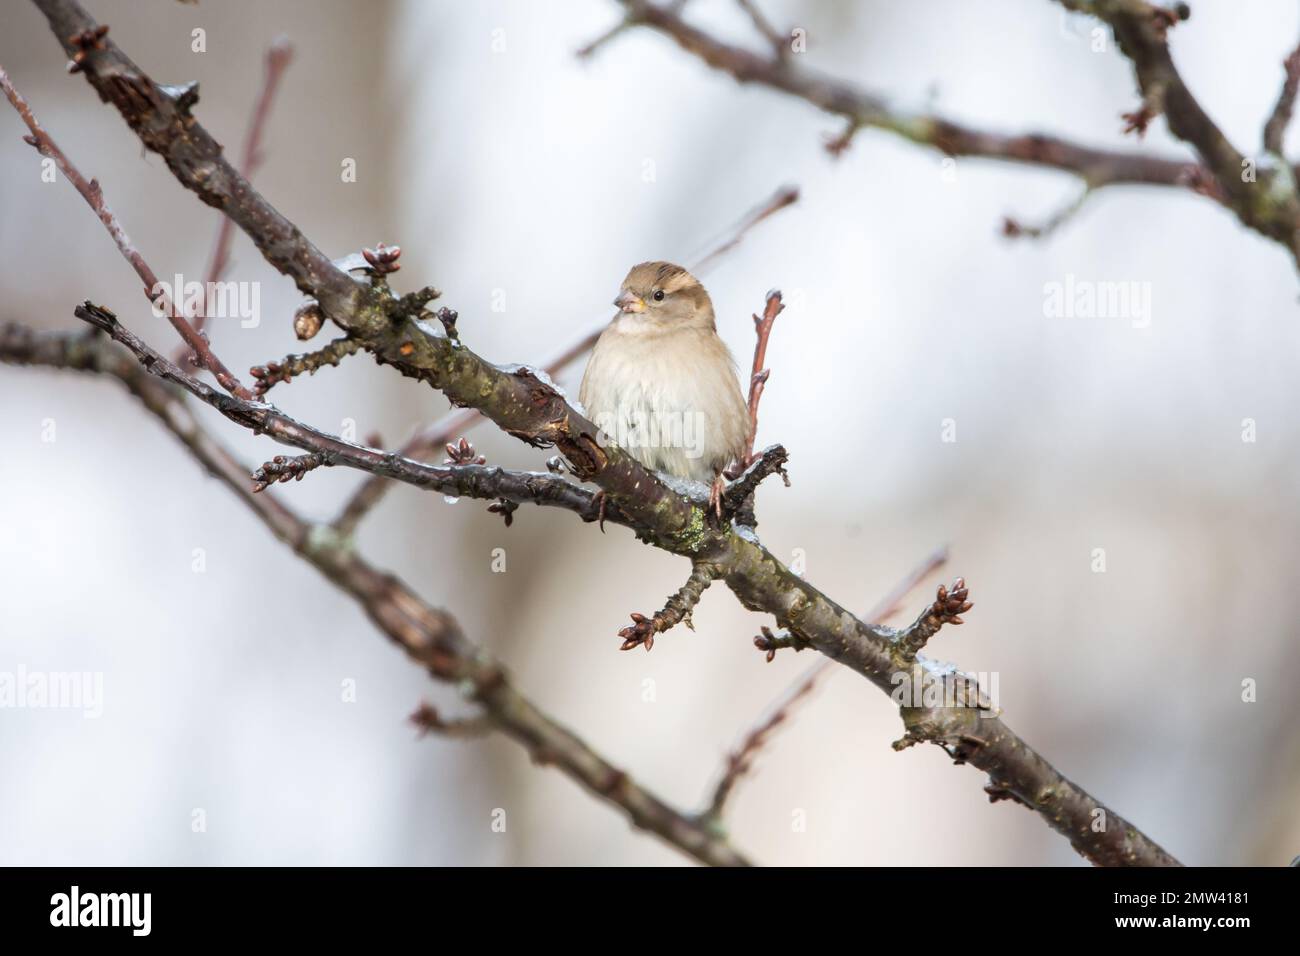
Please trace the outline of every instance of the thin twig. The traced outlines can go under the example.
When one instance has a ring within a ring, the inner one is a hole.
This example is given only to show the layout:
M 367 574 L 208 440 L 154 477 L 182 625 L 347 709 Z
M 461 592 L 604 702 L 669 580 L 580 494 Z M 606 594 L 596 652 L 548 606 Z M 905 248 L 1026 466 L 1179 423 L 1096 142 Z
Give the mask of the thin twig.
M 1284 81 L 1276 104 L 1265 126 L 1263 134 L 1263 145 L 1265 150 L 1272 153 L 1285 162 L 1284 149 L 1284 140 L 1286 131 L 1291 119 L 1300 82 L 1300 44 L 1284 59 Z
M 707 810 L 701 815 L 707 820 L 718 821 L 722 819 L 726 804 L 742 777 L 751 772 L 762 749 L 770 744 L 776 733 L 783 727 L 788 727 L 795 712 L 799 706 L 811 700 L 814 692 L 835 669 L 834 661 L 824 657 L 806 670 L 804 674 L 770 703 L 761 716 L 727 757 Z M 863 618 L 873 624 L 882 624 L 900 610 L 907 597 L 922 581 L 948 561 L 948 548 L 942 547 L 933 552 L 899 582 Z
M 127 348 L 151 374 L 178 386 L 243 427 L 287 445 L 305 450 L 319 464 L 341 465 L 383 476 L 441 494 L 485 500 L 504 499 L 566 509 L 578 514 L 584 521 L 596 521 L 602 512 L 594 493 L 556 475 L 515 471 L 473 464 L 434 466 L 370 448 L 321 432 L 287 415 L 270 405 L 218 392 L 176 366 L 125 327 L 109 309 L 86 302 L 74 309 L 74 314 Z M 627 516 L 612 504 L 604 509 L 603 519 L 619 524 L 630 524 Z M 265 476 L 252 475 L 252 485 L 265 484 Z
M 280 361 L 253 367 L 249 372 L 256 381 L 254 388 L 257 397 L 262 397 L 278 383 L 285 383 L 304 373 L 311 374 L 323 367 L 337 367 L 343 358 L 356 353 L 362 347 L 357 340 L 344 336 L 332 341 L 321 349 L 309 353 L 289 355 Z
M 420 729 L 421 736 L 435 734 L 446 737 L 463 739 L 483 736 L 498 728 L 490 714 L 481 714 L 470 717 L 450 719 L 444 718 L 432 704 L 422 701 L 408 719 Z
M 1073 200 L 1051 215 L 1048 219 L 1037 225 L 1029 225 L 1015 218 L 1008 216 L 1003 219 L 1002 233 L 1006 238 L 1013 239 L 1019 238 L 1042 239 L 1049 237 L 1078 213 L 1093 193 L 1092 187 L 1085 186 Z
M 745 48 L 724 42 L 685 21 L 671 5 L 643 0 L 618 0 L 630 22 L 666 34 L 688 53 L 741 82 L 752 82 L 801 98 L 825 112 L 844 118 L 854 129 L 875 128 L 952 156 L 966 156 L 1043 166 L 1073 173 L 1098 187 L 1126 182 L 1179 187 L 1186 160 L 1153 156 L 1146 153 L 1096 149 L 1063 138 L 1037 133 L 1012 135 L 990 132 L 937 115 L 900 110 L 880 96 L 847 82 L 795 64 L 796 56 L 779 62 Z
M 647 652 L 653 648 L 655 636 L 683 621 L 693 630 L 691 615 L 703 593 L 718 576 L 718 569 L 703 562 L 695 562 L 685 584 L 666 601 L 664 608 L 648 618 L 634 611 L 630 616 L 634 624 L 621 629 L 617 634 L 623 641 L 621 650 L 630 650 L 642 645 Z
M 0 66 L 0 87 L 31 132 L 25 140 L 47 158 L 52 159 L 94 211 L 113 239 L 118 248 L 144 284 L 145 295 L 154 305 L 164 299 L 170 322 L 197 358 L 198 366 L 209 369 L 224 389 L 241 398 L 247 399 L 253 396 L 212 352 L 204 336 L 189 323 L 173 300 L 180 298 L 180 290 L 174 290 L 171 297 L 162 296 L 160 281 L 132 243 L 105 200 L 99 183 L 94 179 L 87 181 L 38 122 L 26 101 L 13 86 L 7 73 Z
M 790 52 L 790 40 L 777 30 L 757 6 L 755 0 L 737 0 L 737 4 L 749 18 L 758 32 L 762 35 L 772 48 L 774 56 L 779 60 L 783 60 Z
M 725 42 L 683 20 L 671 6 L 646 0 L 620 0 L 625 20 L 668 35 L 685 51 L 741 82 L 754 82 L 805 100 L 823 111 L 845 118 L 845 132 L 828 144 L 841 152 L 859 129 L 879 129 L 955 157 L 968 156 L 1035 165 L 1074 173 L 1093 189 L 1127 183 L 1185 187 L 1193 176 L 1208 175 L 1216 179 L 1225 193 L 1225 205 L 1234 212 L 1240 222 L 1280 243 L 1300 265 L 1300 243 L 1296 239 L 1300 208 L 1294 189 L 1270 189 L 1274 174 L 1295 181 L 1295 169 L 1261 170 L 1256 182 L 1241 176 L 1243 157 L 1196 101 L 1176 71 L 1164 37 L 1183 14 L 1183 3 L 1170 10 L 1137 0 L 1056 0 L 1071 10 L 1093 13 L 1113 26 L 1120 49 L 1133 61 L 1143 94 L 1141 107 L 1126 116 L 1132 129 L 1140 130 L 1159 112 L 1167 116 L 1171 133 L 1196 148 L 1206 174 L 1188 173 L 1195 163 L 1136 152 L 1096 149 L 1064 138 L 1037 133 L 1010 135 L 987 131 L 934 114 L 900 110 L 884 98 L 845 81 L 798 66 L 792 58 L 780 61 Z
M 924 609 L 912 625 L 898 633 L 895 642 L 904 660 L 913 660 L 930 639 L 946 624 L 960 625 L 964 622 L 960 615 L 970 610 L 974 605 L 967 600 L 969 590 L 963 578 L 957 577 L 951 590 L 942 584 L 937 587 L 936 600 Z
M 1138 0 L 1115 2 L 1099 0 L 1055 0 L 1065 8 L 1094 15 L 1112 28 L 1120 51 L 1132 62 L 1142 100 L 1140 108 L 1126 117 L 1130 127 L 1140 131 L 1156 114 L 1164 116 L 1170 132 L 1196 150 L 1207 175 L 1215 181 L 1225 203 L 1243 224 L 1282 245 L 1300 266 L 1300 244 L 1297 240 L 1297 227 L 1300 223 L 1300 205 L 1293 168 L 1259 168 L 1255 177 L 1242 175 L 1249 162 L 1214 121 L 1188 87 L 1173 60 L 1168 44 L 1168 32 L 1191 13 L 1185 3 L 1166 8 Z M 1284 125 L 1280 119 L 1270 137 L 1276 139 Z M 1280 104 L 1285 112 L 1291 105 Z
M 579 59 L 589 59 L 602 47 L 630 28 L 632 24 L 626 19 L 621 19 L 604 32 L 576 50 L 574 55 Z
M 263 84 L 254 108 L 245 137 L 242 161 L 239 168 L 243 176 L 251 181 L 263 161 L 262 145 L 267 121 L 282 78 L 293 58 L 293 48 L 286 37 L 277 37 L 268 48 L 265 55 Z M 227 270 L 234 231 L 234 223 L 226 216 L 222 215 L 206 275 L 207 284 L 215 283 L 221 280 Z M 196 317 L 196 328 L 201 331 L 206 317 L 204 312 Z
M 763 316 L 752 315 L 756 333 L 756 342 L 752 366 L 748 404 L 750 422 L 746 445 L 746 459 L 744 463 L 746 467 L 754 461 L 755 457 L 753 449 L 757 433 L 759 404 L 771 371 L 765 366 L 767 348 L 772 328 L 776 318 L 784 309 L 780 291 L 772 290 L 767 295 Z
M 357 601 L 377 628 L 437 680 L 451 683 L 473 700 L 496 727 L 527 750 L 537 764 L 551 764 L 597 798 L 621 809 L 636 827 L 656 835 L 680 851 L 707 865 L 747 865 L 749 860 L 730 846 L 723 836 L 661 799 L 557 722 L 516 689 L 504 667 L 485 648 L 468 639 L 453 616 L 426 603 L 396 576 L 370 565 L 351 543 L 323 534 L 282 503 L 271 491 L 253 495 L 247 479 L 248 468 L 211 435 L 181 396 L 128 353 L 99 334 L 43 333 L 12 324 L 0 327 L 0 362 L 101 373 L 121 381 L 197 460 L 259 518 L 272 534 L 342 591 Z

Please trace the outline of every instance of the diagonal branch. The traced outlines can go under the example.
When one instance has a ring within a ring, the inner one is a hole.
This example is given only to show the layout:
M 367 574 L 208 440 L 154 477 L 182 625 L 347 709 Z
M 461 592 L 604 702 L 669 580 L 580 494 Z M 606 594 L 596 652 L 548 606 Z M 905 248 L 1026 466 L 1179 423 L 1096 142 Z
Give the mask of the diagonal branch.
M 694 630 L 690 615 L 701 598 L 703 593 L 718 576 L 718 569 L 703 562 L 696 562 L 685 584 L 666 601 L 664 608 L 648 618 L 634 611 L 630 616 L 634 624 L 620 629 L 618 636 L 624 640 L 621 650 L 630 650 L 643 645 L 648 652 L 653 648 L 655 635 L 666 631 L 684 620 L 687 627 Z
M 252 395 L 212 352 L 204 336 L 188 322 L 173 299 L 179 297 L 178 291 L 170 298 L 160 295 L 161 287 L 157 277 L 134 246 L 104 199 L 98 180 L 87 181 L 40 125 L 27 103 L 13 86 L 6 72 L 0 66 L 0 87 L 32 133 L 25 140 L 47 158 L 52 159 L 100 219 L 120 251 L 144 284 L 145 294 L 156 307 L 165 307 L 168 319 L 194 354 L 198 365 L 210 370 L 224 389 L 242 398 L 248 398 Z M 98 33 L 99 42 L 103 42 L 104 33 Z
M 935 148 L 951 156 L 967 156 L 1041 166 L 1076 174 L 1094 187 L 1121 184 L 1180 186 L 1188 161 L 1139 153 L 1096 149 L 1062 138 L 1036 133 L 1010 135 L 986 131 L 936 115 L 901 111 L 880 96 L 846 82 L 796 65 L 797 56 L 779 59 L 724 42 L 686 22 L 672 5 L 644 0 L 619 0 L 629 23 L 653 29 L 671 38 L 684 50 L 742 83 L 755 83 L 805 100 L 824 111 L 845 118 L 851 131 L 868 128 L 892 133 L 919 145 Z
M 74 310 L 77 316 L 125 347 L 152 374 L 187 391 L 235 423 L 287 445 L 308 451 L 312 468 L 324 464 L 348 466 L 442 494 L 485 500 L 505 499 L 510 501 L 563 508 L 577 514 L 585 521 L 596 521 L 601 513 L 595 494 L 555 475 L 514 471 L 475 464 L 435 466 L 362 446 L 315 429 L 288 416 L 271 405 L 222 394 L 184 372 L 120 323 L 115 314 L 103 307 L 85 303 Z M 286 464 L 258 469 L 264 474 L 251 477 L 254 486 L 278 479 L 282 468 L 309 470 L 307 461 L 295 466 Z M 631 524 L 618 507 L 606 506 L 603 519 L 618 524 Z
M 392 312 L 395 299 L 384 287 L 361 285 L 332 264 L 222 158 L 219 146 L 189 112 L 194 99 L 166 93 L 146 76 L 110 42 L 84 58 L 83 74 L 123 115 L 147 147 L 161 153 L 179 182 L 225 212 L 252 237 L 270 263 L 291 276 L 334 323 L 359 338 L 378 361 L 441 391 L 455 403 L 479 409 L 506 432 L 534 446 L 557 446 L 578 479 L 594 482 L 648 544 L 714 567 L 745 608 L 766 613 L 804 644 L 850 668 L 890 696 L 900 680 L 936 679 L 936 668 L 927 661 L 903 659 L 887 630 L 862 622 L 787 567 L 755 538 L 723 523 L 707 524 L 702 503 L 680 496 L 615 445 L 601 445 L 595 425 L 569 405 L 562 394 L 530 367 L 495 366 L 433 327 Z M 1102 865 L 1176 865 L 1176 861 L 1147 836 L 1058 771 L 973 695 L 962 691 L 952 704 L 901 707 L 907 742 L 933 741 L 960 763 L 968 763 L 987 773 L 993 791 L 1013 796 L 1066 838 L 1087 859 Z M 75 0 L 36 0 L 60 39 L 97 26 Z M 939 673 L 946 689 L 959 690 L 957 675 Z
M 823 657 L 775 699 L 727 757 L 704 818 L 716 822 L 722 819 L 727 803 L 741 779 L 752 770 L 759 754 L 781 728 L 788 725 L 797 707 L 810 699 L 826 677 L 834 670 L 834 661 Z M 946 546 L 933 552 L 864 616 L 865 620 L 879 625 L 898 611 L 903 600 L 923 579 L 943 565 L 949 559 Z
M 205 469 L 229 488 L 275 536 L 341 590 L 354 598 L 379 630 L 436 679 L 456 686 L 481 707 L 490 723 L 529 751 L 535 763 L 552 765 L 596 797 L 624 811 L 636 827 L 653 833 L 691 857 L 710 865 L 745 865 L 749 862 L 712 829 L 666 803 L 592 749 L 571 731 L 554 721 L 515 688 L 507 671 L 485 648 L 471 641 L 450 614 L 427 604 L 397 577 L 373 567 L 348 543 L 303 520 L 270 493 L 252 494 L 247 478 L 247 468 L 207 432 L 178 392 L 150 373 L 126 351 L 98 334 L 41 333 L 13 324 L 0 327 L 0 362 L 104 374 L 118 380 L 179 440 Z
M 1007 239 L 1025 238 L 1034 239 L 1045 239 L 1053 234 L 1081 210 L 1093 193 L 1090 187 L 1085 186 L 1074 199 L 1053 213 L 1044 221 L 1036 225 L 1027 224 L 1018 219 L 1008 216 L 1004 218 L 1002 232 Z
M 1256 176 L 1246 174 L 1251 162 L 1235 147 L 1190 91 L 1173 61 L 1168 42 L 1169 31 L 1189 14 L 1185 3 L 1166 9 L 1141 0 L 1057 0 L 1064 8 L 1096 16 L 1109 25 L 1122 52 L 1132 62 L 1144 103 L 1130 118 L 1130 125 L 1140 131 L 1154 115 L 1164 114 L 1170 133 L 1195 148 L 1203 166 L 1222 192 L 1223 201 L 1244 225 L 1280 243 L 1300 265 L 1300 245 L 1297 241 L 1297 228 L 1300 224 L 1300 202 L 1297 198 L 1294 171 L 1286 164 L 1259 169 Z
M 1295 169 L 1283 161 L 1252 176 L 1243 175 L 1245 157 L 1233 147 L 1185 86 L 1169 55 L 1165 34 L 1182 13 L 1138 0 L 1056 0 L 1068 9 L 1095 14 L 1111 25 L 1122 50 L 1134 62 L 1143 96 L 1141 107 L 1126 116 L 1131 130 L 1141 131 L 1158 112 L 1166 114 L 1171 132 L 1197 150 L 1201 164 L 1139 153 L 1090 148 L 1067 139 L 1035 133 L 1012 135 L 989 132 L 933 114 L 900 111 L 881 97 L 846 82 L 795 65 L 794 59 L 766 56 L 721 41 L 685 21 L 673 6 L 646 0 L 621 0 L 626 24 L 644 26 L 669 36 L 684 50 L 740 82 L 752 82 L 795 96 L 846 120 L 846 131 L 828 144 L 833 153 L 843 150 L 858 130 L 868 128 L 886 131 L 953 156 L 971 156 L 1054 168 L 1080 176 L 1088 190 L 1119 184 L 1161 185 L 1187 188 L 1222 201 L 1241 223 L 1281 244 L 1300 265 L 1300 253 L 1295 237 L 1300 211 L 1295 194 Z M 1219 188 L 1209 188 L 1203 181 L 1209 176 Z
M 79 70 L 104 101 L 114 106 L 148 150 L 158 153 L 178 180 L 209 205 L 221 211 L 253 240 L 269 264 L 293 278 L 302 292 L 315 298 L 328 316 L 362 313 L 367 305 L 367 287 L 340 269 L 287 219 L 261 197 L 225 157 L 217 140 L 194 119 L 191 110 L 198 100 L 197 84 L 162 87 L 143 73 L 109 36 L 97 47 L 88 51 L 81 49 L 77 39 L 101 27 L 75 0 L 34 0 L 69 58 L 82 54 Z

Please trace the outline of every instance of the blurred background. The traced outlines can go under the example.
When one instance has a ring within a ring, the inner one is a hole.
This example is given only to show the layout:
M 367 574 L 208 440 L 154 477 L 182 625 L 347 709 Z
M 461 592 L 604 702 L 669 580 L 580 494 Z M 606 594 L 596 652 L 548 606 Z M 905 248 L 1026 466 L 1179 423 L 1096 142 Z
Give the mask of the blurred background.
M 274 107 L 256 186 L 331 256 L 387 241 L 404 247 L 398 290 L 437 284 L 470 346 L 493 361 L 542 363 L 605 320 L 626 268 L 645 259 L 691 260 L 783 182 L 799 185 L 801 202 L 759 227 L 707 275 L 722 334 L 746 367 L 765 291 L 783 289 L 758 440 L 790 448 L 792 488 L 770 480 L 758 495 L 763 540 L 841 604 L 864 611 L 938 545 L 951 546 L 951 563 L 905 602 L 909 621 L 941 578 L 967 577 L 977 609 L 929 649 L 969 671 L 997 672 L 1006 721 L 1064 772 L 1188 864 L 1285 864 L 1300 851 L 1300 647 L 1286 602 L 1300 557 L 1297 277 L 1289 257 L 1204 198 L 1175 188 L 1107 188 L 1045 242 L 1003 240 L 1003 215 L 1041 222 L 1079 192 L 1076 179 L 1049 171 L 943 156 L 868 130 L 836 161 L 823 146 L 843 125 L 800 100 L 732 82 L 646 29 L 626 32 L 583 61 L 574 52 L 618 21 L 613 1 L 537 3 L 89 0 L 115 40 L 160 82 L 201 81 L 200 119 L 237 158 L 270 42 L 285 33 L 297 51 Z M 423 698 L 452 716 L 470 712 L 451 687 L 430 684 L 354 606 L 278 543 L 119 387 L 107 380 L 0 366 L 0 670 L 102 672 L 104 712 L 0 708 L 0 864 L 683 864 L 686 859 L 505 739 L 420 739 L 406 718 Z M 619 653 L 615 633 L 631 610 L 651 611 L 685 579 L 686 562 L 548 510 L 522 508 L 508 531 L 482 504 L 396 487 L 360 529 L 358 544 L 506 661 L 520 689 L 639 780 L 683 808 L 702 805 L 735 739 L 815 658 L 786 652 L 767 665 L 750 640 L 765 620 L 718 587 L 650 653 Z M 837 673 L 768 750 L 730 808 L 734 845 L 768 864 L 1083 864 L 1065 841 L 1022 807 L 986 801 L 983 775 L 928 747 L 892 752 L 902 724 L 887 697 L 849 672 Z M 1056 132 L 1092 144 L 1189 157 L 1158 119 L 1144 142 L 1118 132 L 1137 99 L 1129 62 L 1048 0 L 844 4 L 764 1 L 770 20 L 808 31 L 802 64 L 990 130 Z M 0 0 L 0 61 L 58 143 L 104 192 L 158 274 L 202 278 L 218 224 L 79 77 L 71 77 L 40 13 L 23 0 Z M 101 301 L 168 353 L 175 333 L 147 310 L 136 279 L 68 183 L 45 184 L 16 114 L 0 110 L 0 319 L 69 330 L 76 301 Z M 1300 24 L 1293 4 L 1200 4 L 1172 36 L 1175 59 L 1204 105 L 1241 149 L 1255 150 Z M 279 407 L 328 431 L 380 432 L 392 448 L 447 409 L 440 396 L 361 357 L 274 391 Z M 261 325 L 213 320 L 213 347 L 237 371 L 301 350 L 289 323 L 300 296 L 238 235 L 228 278 L 261 284 Z M 1049 317 L 1045 289 L 1072 281 L 1143 283 L 1151 319 Z M 274 492 L 312 518 L 329 521 L 365 476 L 338 467 Z M 687 19 L 758 51 L 763 41 L 732 0 L 692 0 Z M 492 463 L 539 469 L 547 456 L 483 426 L 470 436 Z M 284 450 L 203 410 L 204 420 L 251 464 Z M 505 548 L 506 573 L 491 573 L 494 548 Z M 559 381 L 575 394 L 581 363 Z

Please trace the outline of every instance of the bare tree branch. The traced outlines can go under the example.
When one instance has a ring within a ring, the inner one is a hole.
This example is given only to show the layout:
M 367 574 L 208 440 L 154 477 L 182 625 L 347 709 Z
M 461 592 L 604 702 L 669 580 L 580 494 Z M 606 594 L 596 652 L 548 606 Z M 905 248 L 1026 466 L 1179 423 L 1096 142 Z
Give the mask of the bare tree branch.
M 724 814 L 726 804 L 743 776 L 751 772 L 762 749 L 770 744 L 776 733 L 783 727 L 788 726 L 798 706 L 810 700 L 814 692 L 835 669 L 833 660 L 823 657 L 769 705 L 765 712 L 742 738 L 739 744 L 728 756 L 704 817 L 719 822 Z M 863 619 L 880 625 L 898 611 L 910 592 L 926 577 L 944 564 L 948 558 L 947 548 L 940 548 L 931 554 L 866 614 Z
M 1009 135 L 982 130 L 936 115 L 900 111 L 879 96 L 843 81 L 796 65 L 797 56 L 781 60 L 724 42 L 687 23 L 671 5 L 643 0 L 620 0 L 628 22 L 661 32 L 711 67 L 729 74 L 742 83 L 752 82 L 804 99 L 821 110 L 845 118 L 850 131 L 869 128 L 890 132 L 919 145 L 935 148 L 951 156 L 968 156 L 1042 166 L 1075 174 L 1096 188 L 1118 184 L 1180 186 L 1188 161 L 1144 154 L 1091 148 L 1062 138 L 1036 133 Z
M 357 340 L 345 336 L 334 340 L 322 348 L 312 352 L 287 356 L 283 360 L 252 368 L 249 373 L 257 380 L 253 390 L 259 399 L 277 384 L 289 382 L 293 378 L 305 373 L 312 374 L 319 369 L 327 366 L 336 367 L 342 359 L 357 352 L 362 346 Z
M 1088 191 L 1119 183 L 1186 187 L 1226 204 L 1244 225 L 1280 243 L 1300 265 L 1296 236 L 1300 207 L 1295 188 L 1296 169 L 1284 161 L 1247 176 L 1248 161 L 1225 137 L 1185 86 L 1169 55 L 1165 33 L 1182 16 L 1181 5 L 1171 10 L 1139 0 L 1056 0 L 1067 9 L 1095 14 L 1113 27 L 1121 49 L 1134 63 L 1144 98 L 1138 109 L 1125 115 L 1129 130 L 1142 132 L 1154 116 L 1165 113 L 1171 132 L 1197 150 L 1201 164 L 1143 154 L 1092 148 L 1062 138 L 1033 133 L 1016 136 L 987 132 L 932 114 L 900 112 L 886 100 L 843 81 L 796 66 L 793 58 L 768 57 L 721 41 L 684 21 L 675 8 L 648 0 L 621 0 L 626 24 L 646 26 L 670 37 L 683 49 L 741 82 L 754 82 L 803 99 L 846 120 L 846 131 L 827 144 L 833 153 L 845 149 L 858 129 L 881 129 L 952 155 L 1004 160 L 1059 169 L 1081 177 Z M 1207 187 L 1205 179 L 1213 179 L 1216 188 Z
M 150 80 L 110 42 L 85 57 L 82 72 L 103 97 L 116 106 L 147 147 L 161 153 L 180 182 L 226 213 L 252 237 L 267 259 L 317 299 L 325 315 L 361 342 L 379 361 L 444 393 L 455 403 L 479 409 L 505 431 L 532 445 L 558 447 L 579 479 L 594 482 L 648 544 L 714 567 L 746 608 L 769 614 L 798 640 L 858 672 L 887 694 L 903 679 L 941 681 L 946 704 L 901 707 L 906 734 L 896 747 L 927 740 L 941 746 L 957 763 L 969 763 L 988 773 L 993 791 L 1013 796 L 1064 836 L 1088 859 L 1104 865 L 1174 865 L 1177 861 L 1136 828 L 1065 777 L 1004 724 L 960 675 L 921 659 L 907 660 L 888 630 L 863 623 L 790 570 L 754 537 L 723 523 L 706 523 L 702 503 L 677 494 L 617 446 L 599 444 L 597 428 L 568 404 L 562 395 L 530 368 L 492 366 L 460 342 L 393 308 L 397 300 L 382 283 L 363 286 L 331 263 L 222 158 L 219 146 L 190 113 L 193 97 L 169 94 Z M 36 0 L 61 40 L 98 26 L 74 0 Z M 169 376 L 174 373 L 155 362 L 147 368 Z
M 1291 120 L 1300 80 L 1300 46 L 1297 46 L 1287 57 L 1284 62 L 1284 82 L 1276 104 L 1265 126 L 1263 134 L 1263 145 L 1265 150 L 1270 152 L 1285 163 L 1284 146 L 1284 135 Z
M 1008 216 L 1003 220 L 1003 235 L 1010 239 L 1020 238 L 1041 239 L 1049 237 L 1079 212 L 1093 193 L 1091 187 L 1085 186 L 1073 200 L 1054 213 L 1045 221 L 1037 225 L 1028 225 L 1015 218 Z
M 420 729 L 422 735 L 434 733 L 442 736 L 458 738 L 480 737 L 494 730 L 496 726 L 489 715 L 483 714 L 467 718 L 451 719 L 443 718 L 434 706 L 423 701 L 409 719 Z
M 87 302 L 77 307 L 74 314 L 128 349 L 151 374 L 180 387 L 243 427 L 309 452 L 312 468 L 322 464 L 345 465 L 447 495 L 486 500 L 504 499 L 569 509 L 585 521 L 597 521 L 600 507 L 593 493 L 556 475 L 515 471 L 473 464 L 434 466 L 373 449 L 321 432 L 284 414 L 271 405 L 222 394 L 189 375 L 145 343 L 122 324 L 110 310 Z M 267 485 L 269 480 L 278 480 L 281 469 L 309 471 L 308 462 L 295 466 L 286 462 L 279 466 L 265 464 L 250 478 L 253 485 Z M 631 524 L 617 507 L 609 506 L 603 519 L 619 524 Z
M 914 659 L 927 642 L 946 624 L 960 625 L 965 622 L 959 615 L 972 609 L 973 604 L 966 600 L 969 592 L 964 579 L 959 577 L 955 581 L 951 591 L 943 585 L 938 586 L 936 600 L 922 611 L 914 623 L 896 635 L 895 640 L 903 657 L 907 659 Z
M 1202 168 L 1216 181 L 1224 202 L 1244 225 L 1280 243 L 1299 265 L 1300 258 L 1297 229 L 1300 224 L 1300 201 L 1297 197 L 1294 170 L 1287 164 L 1257 169 L 1255 175 L 1248 175 L 1253 164 L 1233 145 L 1188 88 L 1173 61 L 1168 44 L 1168 32 L 1190 13 L 1185 3 L 1167 9 L 1141 0 L 1056 0 L 1066 9 L 1092 14 L 1109 25 L 1122 52 L 1131 60 L 1143 99 L 1140 108 L 1128 117 L 1132 128 L 1141 131 L 1152 118 L 1163 113 L 1171 133 L 1193 147 L 1200 156 Z
M 771 23 L 758 7 L 755 0 L 737 0 L 737 4 L 749 18 L 758 32 L 763 36 L 771 48 L 775 57 L 782 60 L 791 52 L 790 38 L 781 34 Z
M 630 650 L 643 645 L 648 652 L 653 647 L 655 635 L 668 630 L 683 620 L 692 631 L 691 613 L 704 592 L 718 576 L 718 569 L 704 562 L 695 562 L 685 584 L 667 600 L 663 609 L 648 618 L 635 611 L 630 615 L 634 624 L 620 629 L 618 636 L 624 640 L 620 650 Z
M 770 370 L 766 366 L 766 352 L 772 328 L 776 318 L 784 309 L 781 293 L 777 290 L 771 290 L 767 296 L 762 317 L 756 314 L 752 316 L 756 331 L 756 343 L 750 380 L 748 403 L 750 423 L 746 447 L 746 460 L 742 463 L 746 467 L 754 461 L 754 445 L 757 433 L 759 406 L 765 385 L 770 375 Z
M 635 826 L 652 833 L 701 862 L 713 865 L 745 865 L 749 862 L 712 829 L 660 799 L 544 713 L 514 687 L 506 670 L 485 648 L 469 640 L 451 615 L 426 603 L 396 576 L 372 567 L 349 543 L 300 518 L 271 493 L 253 494 L 247 476 L 249 470 L 207 432 L 178 392 L 153 375 L 126 351 L 99 334 L 39 333 L 19 325 L 0 325 L 0 362 L 103 374 L 119 381 L 176 437 L 208 472 L 225 484 L 281 542 L 359 604 L 377 628 L 436 679 L 460 689 L 482 709 L 486 719 L 529 751 L 536 764 L 551 764 L 595 796 L 623 810 Z
M 245 138 L 243 156 L 240 168 L 242 175 L 250 182 L 263 161 L 262 146 L 267 121 L 283 75 L 292 61 L 293 49 L 287 38 L 279 36 L 270 46 L 265 54 L 263 85 L 256 102 Z M 222 215 L 207 272 L 205 288 L 221 280 L 228 266 L 235 225 L 226 217 Z M 202 332 L 206 316 L 205 310 L 195 317 L 195 327 Z
M 786 486 L 790 486 L 790 480 L 785 471 L 785 465 L 788 460 L 788 451 L 781 445 L 772 445 L 759 454 L 752 456 L 750 463 L 727 487 L 723 495 L 723 515 L 736 515 L 738 522 L 753 527 L 752 513 L 747 516 L 741 512 L 758 486 L 764 479 L 773 474 L 781 474 Z
M 98 180 L 87 180 L 72 164 L 38 122 L 26 102 L 13 86 L 6 72 L 0 66 L 0 88 L 32 133 L 24 139 L 43 155 L 53 160 L 100 219 L 120 251 L 144 284 L 145 295 L 153 304 L 158 301 L 159 280 L 134 246 L 104 199 Z M 212 352 L 204 336 L 189 323 L 173 300 L 165 303 L 169 320 L 196 357 L 196 364 L 211 371 L 223 388 L 242 398 L 248 398 L 252 395 Z M 83 32 L 84 36 L 98 37 L 93 43 L 102 44 L 107 31 L 106 27 L 102 33 L 93 28 Z

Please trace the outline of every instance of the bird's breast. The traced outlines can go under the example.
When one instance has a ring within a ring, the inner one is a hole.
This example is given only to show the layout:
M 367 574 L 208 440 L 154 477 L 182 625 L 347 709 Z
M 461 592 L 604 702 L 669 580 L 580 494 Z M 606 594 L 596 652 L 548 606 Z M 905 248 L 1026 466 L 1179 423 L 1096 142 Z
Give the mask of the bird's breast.
M 590 417 L 608 437 L 650 467 L 684 477 L 709 480 L 737 454 L 747 428 L 747 414 L 730 355 L 715 332 L 704 336 L 688 330 L 657 335 L 629 334 L 612 327 L 600 339 L 584 377 L 580 398 Z

